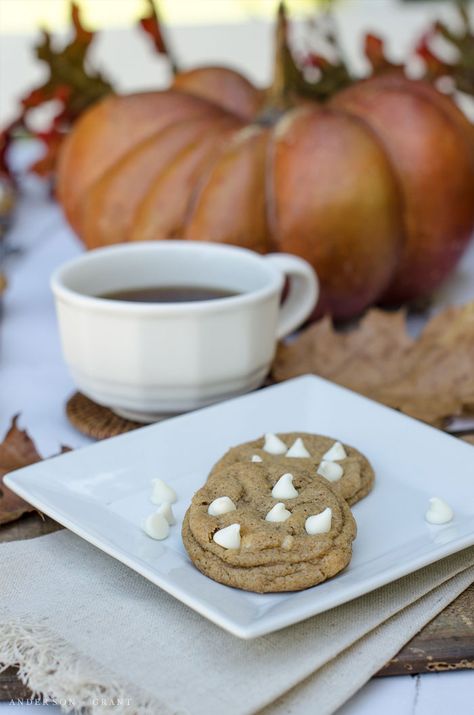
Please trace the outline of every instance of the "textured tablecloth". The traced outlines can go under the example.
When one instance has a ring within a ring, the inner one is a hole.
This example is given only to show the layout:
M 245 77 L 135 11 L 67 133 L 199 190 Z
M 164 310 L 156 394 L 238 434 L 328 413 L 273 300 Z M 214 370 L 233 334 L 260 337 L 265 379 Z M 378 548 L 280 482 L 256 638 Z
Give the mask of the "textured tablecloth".
M 4 575 L 0 603 L 0 664 L 18 664 L 33 690 L 70 701 L 75 710 L 83 707 L 94 713 L 102 713 L 114 702 L 116 712 L 131 714 L 190 715 L 250 715 L 267 706 L 266 715 L 304 714 L 309 701 L 319 715 L 331 714 L 372 676 L 401 646 L 474 580 L 474 547 L 457 554 L 355 600 L 276 633 L 245 642 L 225 632 L 120 563 L 66 530 L 37 539 L 0 545 L 0 573 Z

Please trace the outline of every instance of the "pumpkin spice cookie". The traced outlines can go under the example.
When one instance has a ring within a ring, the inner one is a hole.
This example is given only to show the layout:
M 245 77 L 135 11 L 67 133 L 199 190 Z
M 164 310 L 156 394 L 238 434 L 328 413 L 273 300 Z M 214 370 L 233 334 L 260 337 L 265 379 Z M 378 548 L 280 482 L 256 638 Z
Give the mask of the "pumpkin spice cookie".
M 246 590 L 263 593 L 301 590 L 315 585 L 337 574 L 349 563 L 352 553 L 352 542 L 356 534 L 356 524 L 346 501 L 335 493 L 325 479 L 295 465 L 291 472 L 286 472 L 279 464 L 242 462 L 235 462 L 212 472 L 204 486 L 195 494 L 183 521 L 182 534 L 185 547 L 192 561 L 202 573 L 221 583 Z
M 256 440 L 233 447 L 221 458 L 213 468 L 211 474 L 234 462 L 276 464 L 288 472 L 297 467 L 308 470 L 330 481 L 333 489 L 346 500 L 349 505 L 353 505 L 362 499 L 371 491 L 374 481 L 374 472 L 367 458 L 355 448 L 337 441 L 329 437 L 300 432 L 269 434 Z

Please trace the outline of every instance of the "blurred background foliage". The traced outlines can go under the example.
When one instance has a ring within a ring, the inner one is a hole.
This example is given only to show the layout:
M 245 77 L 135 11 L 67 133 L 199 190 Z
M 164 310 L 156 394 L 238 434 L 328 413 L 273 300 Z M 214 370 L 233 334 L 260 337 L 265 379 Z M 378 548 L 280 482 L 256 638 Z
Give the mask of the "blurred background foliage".
M 254 18 L 274 18 L 279 0 L 160 0 L 160 9 L 163 19 L 169 24 L 177 24 L 242 22 Z M 68 28 L 69 18 L 68 3 L 63 0 L 0 0 L 0 32 L 9 33 L 35 32 L 39 26 L 56 31 Z M 146 12 L 147 4 L 146 0 L 78 0 L 85 23 L 97 28 L 128 27 Z M 334 3 L 343 4 L 352 0 L 287 0 L 287 5 L 293 16 L 314 12 L 315 7 L 324 7 Z

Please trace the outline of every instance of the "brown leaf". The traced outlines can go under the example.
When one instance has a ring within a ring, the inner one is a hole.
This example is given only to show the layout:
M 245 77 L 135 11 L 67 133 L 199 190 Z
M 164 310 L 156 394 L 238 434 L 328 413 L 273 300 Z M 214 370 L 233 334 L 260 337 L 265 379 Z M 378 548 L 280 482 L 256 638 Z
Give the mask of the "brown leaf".
M 470 16 L 470 12 L 467 5 L 459 1 L 457 8 L 459 17 L 456 30 L 451 29 L 449 25 L 441 21 L 436 22 L 433 27 L 421 37 L 416 48 L 416 53 L 423 62 L 425 71 L 425 79 L 434 82 L 442 77 L 450 77 L 456 89 L 470 95 L 474 95 L 474 15 Z M 438 55 L 436 45 L 441 38 L 443 45 L 449 45 L 450 55 L 453 61 L 447 62 L 445 58 Z
M 41 457 L 38 453 L 34 444 L 26 431 L 20 430 L 17 426 L 18 414 L 12 420 L 11 426 L 0 446 L 0 525 L 15 520 L 25 513 L 35 511 L 34 507 L 26 502 L 6 487 L 3 482 L 4 475 L 9 472 L 39 461 Z
M 157 0 L 148 0 L 149 13 L 139 19 L 139 26 L 148 34 L 152 41 L 155 49 L 157 53 L 167 57 L 170 63 L 173 73 L 176 74 L 178 70 L 177 64 L 165 39 L 164 32 L 159 13 Z
M 447 418 L 472 410 L 474 403 L 474 373 L 472 366 L 474 355 L 474 303 L 461 307 L 451 307 L 430 320 L 421 336 L 413 341 L 406 333 L 404 312 L 388 313 L 378 310 L 370 310 L 357 328 L 347 333 L 336 333 L 328 318 L 308 328 L 293 344 L 280 346 L 273 368 L 273 375 L 277 381 L 307 373 L 314 373 L 340 384 L 431 424 L 442 426 Z
M 388 59 L 384 41 L 380 38 L 370 33 L 367 33 L 364 41 L 364 53 L 371 66 L 373 74 L 378 74 L 389 71 L 392 72 L 396 70 L 403 72 L 403 65 L 399 64 L 395 64 Z
M 397 381 L 382 387 L 378 392 L 377 399 L 406 413 L 430 423 L 441 426 L 447 417 L 461 414 L 474 403 L 474 374 L 472 368 L 474 353 L 474 302 L 461 307 L 450 307 L 432 319 L 405 359 L 403 373 Z
M 148 0 L 149 10 L 149 14 L 139 19 L 139 23 L 142 28 L 152 39 L 156 51 L 160 54 L 167 55 L 167 49 L 158 15 L 158 11 L 154 4 L 153 0 Z
M 41 140 L 45 145 L 46 153 L 44 158 L 33 165 L 32 170 L 43 176 L 51 176 L 54 172 L 60 143 L 82 112 L 95 102 L 113 91 L 110 81 L 98 71 L 92 68 L 89 53 L 96 34 L 86 30 L 82 23 L 79 6 L 74 2 L 70 2 L 70 10 L 72 29 L 71 35 L 61 48 L 47 31 L 42 31 L 40 41 L 35 48 L 36 57 L 43 63 L 46 77 L 43 83 L 32 89 L 21 99 L 19 113 L 11 123 L 0 133 L 0 172 L 10 175 L 10 168 L 7 159 L 7 152 L 12 141 L 19 136 L 33 136 Z M 54 100 L 59 108 L 45 132 L 38 132 L 30 126 L 30 112 L 41 106 L 49 103 Z
M 392 379 L 397 375 L 400 368 L 400 357 L 412 346 L 412 341 L 405 331 L 405 312 L 389 313 L 375 309 L 368 312 L 357 329 L 347 333 L 335 332 L 329 316 L 314 324 L 302 334 L 294 343 L 287 345 L 280 345 L 273 368 L 273 376 L 279 381 L 307 373 L 313 373 L 365 394 L 386 381 L 388 375 Z

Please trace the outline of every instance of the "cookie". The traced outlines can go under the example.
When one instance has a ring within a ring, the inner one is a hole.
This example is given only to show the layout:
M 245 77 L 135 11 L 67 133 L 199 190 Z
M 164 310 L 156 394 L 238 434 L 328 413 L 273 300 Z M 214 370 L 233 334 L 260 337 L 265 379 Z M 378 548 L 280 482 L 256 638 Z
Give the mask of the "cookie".
M 337 443 L 334 438 L 300 432 L 293 432 L 267 436 L 271 440 L 275 438 L 275 450 L 278 451 L 278 442 L 283 443 L 283 448 L 289 449 L 298 441 L 297 447 L 302 445 L 310 457 L 289 457 L 287 453 L 273 454 L 264 449 L 266 438 L 262 437 L 256 440 L 233 447 L 217 462 L 211 473 L 236 462 L 249 463 L 254 458 L 260 459 L 266 464 L 276 464 L 288 472 L 297 467 L 310 470 L 312 474 L 317 474 L 324 456 Z M 344 444 L 343 451 L 347 456 L 340 459 L 329 459 L 342 468 L 342 475 L 336 467 L 330 479 L 332 488 L 346 500 L 349 505 L 357 503 L 371 491 L 374 483 L 374 472 L 367 458 L 355 448 Z
M 346 501 L 334 492 L 326 480 L 296 465 L 287 474 L 280 464 L 243 462 L 237 461 L 212 472 L 204 486 L 195 494 L 184 518 L 182 529 L 183 542 L 192 561 L 201 572 L 218 582 L 245 590 L 263 593 L 301 590 L 317 584 L 337 574 L 349 563 L 352 553 L 352 542 L 356 534 L 356 524 Z

